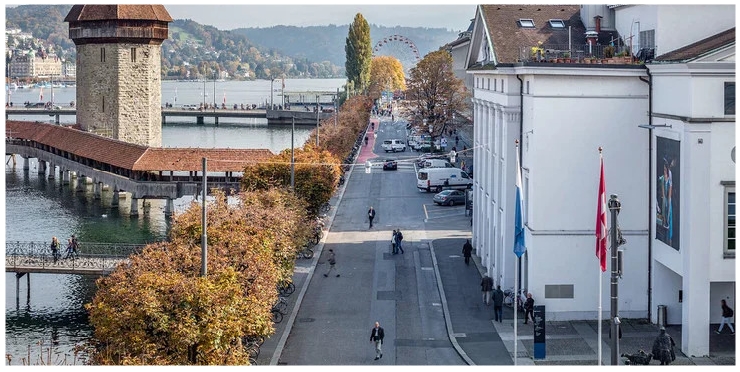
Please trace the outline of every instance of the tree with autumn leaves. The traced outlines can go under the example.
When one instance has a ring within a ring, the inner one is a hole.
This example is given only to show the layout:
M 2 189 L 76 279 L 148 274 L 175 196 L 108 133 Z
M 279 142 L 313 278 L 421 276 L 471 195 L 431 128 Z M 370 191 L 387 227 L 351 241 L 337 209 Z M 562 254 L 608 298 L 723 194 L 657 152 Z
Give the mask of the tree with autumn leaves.
M 430 125 L 432 129 L 431 135 L 433 139 L 445 133 L 452 124 L 453 114 L 458 111 L 465 111 L 469 100 L 469 95 L 465 89 L 464 82 L 455 76 L 453 70 L 453 60 L 451 54 L 445 50 L 439 50 L 428 54 L 411 69 L 409 78 L 407 82 L 406 98 L 407 102 L 403 113 L 409 120 L 413 126 L 423 133 L 429 133 Z M 426 127 L 423 126 L 426 119 Z
M 111 274 L 98 280 L 98 290 L 92 302 L 86 306 L 90 314 L 90 322 L 94 329 L 91 362 L 100 365 L 249 365 L 248 354 L 240 342 L 244 336 L 270 336 L 274 331 L 270 309 L 277 299 L 277 283 L 291 278 L 297 245 L 309 237 L 305 203 L 289 191 L 276 189 L 240 193 L 237 205 L 230 205 L 222 192 L 213 192 L 214 200 L 208 203 L 208 276 L 200 277 L 201 257 L 201 205 L 195 202 L 183 213 L 175 217 L 169 241 L 146 246 L 141 253 L 131 256 L 128 264 L 122 264 Z
M 406 88 L 403 66 L 399 60 L 390 56 L 378 56 L 372 58 L 370 68 L 370 83 L 368 91 L 369 96 L 374 99 L 378 99 L 383 91 L 390 91 L 405 90 Z

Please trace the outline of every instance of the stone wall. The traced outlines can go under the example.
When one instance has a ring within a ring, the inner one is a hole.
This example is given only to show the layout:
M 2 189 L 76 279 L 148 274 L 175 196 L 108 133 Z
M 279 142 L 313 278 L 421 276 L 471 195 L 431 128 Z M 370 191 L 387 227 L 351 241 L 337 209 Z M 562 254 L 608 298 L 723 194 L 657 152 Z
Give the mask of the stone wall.
M 84 130 L 128 142 L 153 147 L 161 147 L 161 45 L 152 45 L 125 43 L 117 44 L 86 44 L 77 46 L 77 120 Z M 101 57 L 103 49 L 105 54 L 104 62 Z

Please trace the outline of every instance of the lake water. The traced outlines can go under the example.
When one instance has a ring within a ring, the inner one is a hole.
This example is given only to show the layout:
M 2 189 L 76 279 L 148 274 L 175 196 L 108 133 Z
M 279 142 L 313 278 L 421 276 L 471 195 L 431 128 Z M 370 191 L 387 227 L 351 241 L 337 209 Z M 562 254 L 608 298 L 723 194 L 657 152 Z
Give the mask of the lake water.
M 63 241 L 72 234 L 78 235 L 80 241 L 142 243 L 164 240 L 170 224 L 163 214 L 164 202 L 153 199 L 150 213 L 132 217 L 128 215 L 129 205 L 123 201 L 119 207 L 106 207 L 90 193 L 74 193 L 69 186 L 61 187 L 59 179 L 49 180 L 36 174 L 36 159 L 31 159 L 29 172 L 23 173 L 21 162 L 14 170 L 8 163 L 5 170 L 5 224 L 7 241 L 50 241 L 52 235 Z M 29 298 L 25 276 L 19 283 L 20 296 L 16 299 L 16 280 L 14 273 L 6 273 L 4 278 L 6 295 L 5 352 L 12 355 L 11 365 L 23 364 L 22 358 L 30 359 L 26 364 L 38 365 L 42 356 L 46 363 L 48 349 L 52 351 L 51 363 L 82 364 L 86 355 L 79 354 L 75 362 L 74 345 L 85 341 L 92 332 L 83 305 L 91 300 L 95 290 L 95 277 L 69 275 L 31 274 Z M 169 123 L 163 127 L 163 147 L 267 148 L 276 153 L 290 147 L 291 127 L 269 126 L 262 122 L 246 123 L 241 119 L 234 123 L 225 122 L 222 118 L 219 126 L 184 123 Z M 228 105 L 231 98 L 249 103 L 260 103 L 269 98 L 270 81 L 249 82 L 216 82 L 217 94 L 221 86 L 226 93 Z M 177 91 L 177 104 L 196 104 L 201 96 L 203 83 L 185 82 L 163 82 L 163 103 Z M 314 90 L 334 91 L 344 83 L 343 79 L 290 80 L 286 81 L 286 90 Z M 39 92 L 37 88 L 31 91 L 20 89 L 10 96 L 14 102 L 37 101 Z M 55 102 L 74 100 L 74 88 L 54 89 Z M 313 127 L 296 126 L 295 145 L 302 146 Z M 193 198 L 182 198 L 175 201 L 175 208 L 178 213 L 186 208 Z M 22 118 L 14 116 L 14 120 L 39 120 L 39 117 Z M 274 87 L 282 89 L 280 82 L 276 81 Z

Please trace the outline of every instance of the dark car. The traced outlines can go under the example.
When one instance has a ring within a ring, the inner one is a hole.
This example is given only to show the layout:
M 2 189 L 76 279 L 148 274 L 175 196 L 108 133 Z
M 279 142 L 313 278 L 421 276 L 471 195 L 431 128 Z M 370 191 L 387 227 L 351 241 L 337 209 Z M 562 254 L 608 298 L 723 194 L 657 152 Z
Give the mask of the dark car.
M 38 102 L 36 103 L 30 103 L 26 104 L 25 108 L 44 108 L 46 104 L 42 102 Z
M 433 196 L 433 200 L 436 204 L 441 205 L 447 205 L 449 206 L 457 204 L 465 204 L 465 195 L 463 191 L 457 190 L 445 190 Z
M 392 159 L 386 159 L 383 164 L 383 170 L 397 170 L 397 161 Z

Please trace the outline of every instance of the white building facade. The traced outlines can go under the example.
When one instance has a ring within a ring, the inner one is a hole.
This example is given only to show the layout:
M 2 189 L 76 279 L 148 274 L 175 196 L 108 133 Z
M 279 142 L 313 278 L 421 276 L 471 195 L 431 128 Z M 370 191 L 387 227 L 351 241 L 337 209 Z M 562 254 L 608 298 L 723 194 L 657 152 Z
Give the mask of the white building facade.
M 709 355 L 709 323 L 720 323 L 719 299 L 725 299 L 733 309 L 735 302 L 734 239 L 734 28 L 730 47 L 727 42 L 686 62 L 588 66 L 579 64 L 534 63 L 517 59 L 540 38 L 552 42 L 557 32 L 541 26 L 559 15 L 572 21 L 579 10 L 563 6 L 533 6 L 479 5 L 465 66 L 473 77 L 474 149 L 473 242 L 477 256 L 499 286 L 505 289 L 514 287 L 516 258 L 513 251 L 516 140 L 520 141 L 527 253 L 521 259 L 519 280 L 522 288 L 533 294 L 537 305 L 545 305 L 547 320 L 596 319 L 598 314 L 599 275 L 603 278 L 601 303 L 604 320 L 609 318 L 610 272 L 600 273 L 595 252 L 595 230 L 599 168 L 598 147 L 603 147 L 607 194 L 617 194 L 620 201 L 619 228 L 627 242 L 618 248 L 624 252 L 623 270 L 619 283 L 619 316 L 626 318 L 647 318 L 656 323 L 658 304 L 667 307 L 667 324 L 682 324 L 682 350 L 688 355 Z M 658 56 L 734 27 L 734 6 L 707 6 L 707 14 L 723 14 L 717 19 L 724 23 L 731 12 L 733 25 L 700 27 L 682 35 L 681 19 L 691 24 L 704 16 L 701 7 L 664 10 L 662 6 L 601 6 L 595 11 L 585 12 L 592 17 L 601 9 L 616 12 L 606 17 L 622 35 L 631 35 L 625 19 L 639 19 L 643 39 L 651 35 Z M 533 31 L 506 26 L 529 21 L 541 29 Z M 671 182 L 676 187 L 669 203 L 660 188 Z M 730 94 L 732 112 L 724 111 Z M 658 49 L 658 42 L 672 50 Z M 665 163 L 669 170 L 660 178 Z M 667 31 L 681 36 L 666 36 Z

